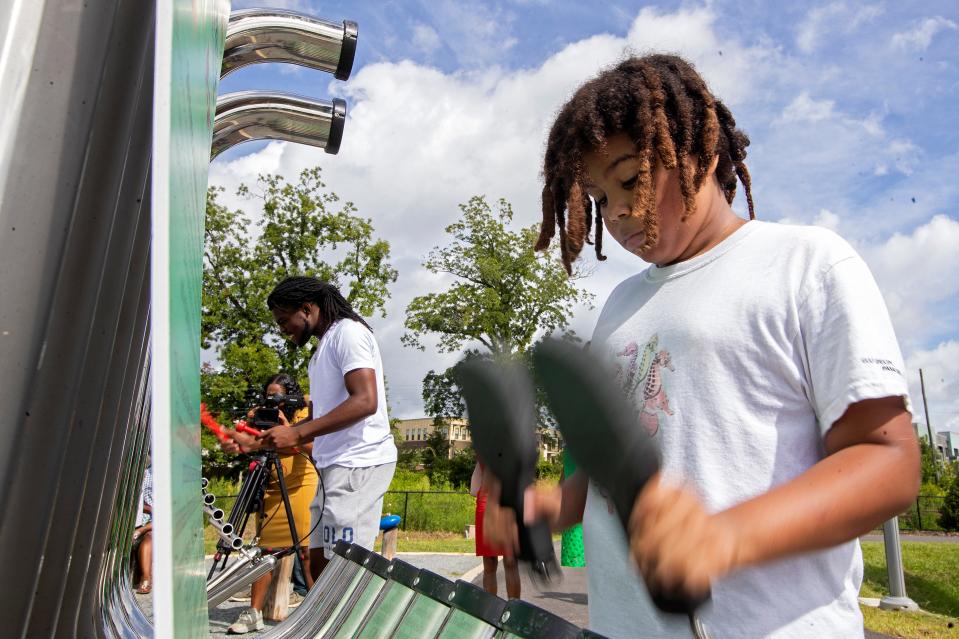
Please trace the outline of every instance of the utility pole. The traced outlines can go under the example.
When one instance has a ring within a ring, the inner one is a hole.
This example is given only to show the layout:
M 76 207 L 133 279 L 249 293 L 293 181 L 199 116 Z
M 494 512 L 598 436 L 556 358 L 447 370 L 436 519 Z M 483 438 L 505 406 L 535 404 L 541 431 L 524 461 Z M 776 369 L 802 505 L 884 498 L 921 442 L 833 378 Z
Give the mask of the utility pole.
M 936 443 L 934 439 L 929 415 L 925 389 L 923 372 L 920 367 L 919 371 L 921 388 L 921 392 L 923 403 L 931 453 L 933 463 L 937 482 L 938 483 L 940 479 L 940 471 L 936 453 Z

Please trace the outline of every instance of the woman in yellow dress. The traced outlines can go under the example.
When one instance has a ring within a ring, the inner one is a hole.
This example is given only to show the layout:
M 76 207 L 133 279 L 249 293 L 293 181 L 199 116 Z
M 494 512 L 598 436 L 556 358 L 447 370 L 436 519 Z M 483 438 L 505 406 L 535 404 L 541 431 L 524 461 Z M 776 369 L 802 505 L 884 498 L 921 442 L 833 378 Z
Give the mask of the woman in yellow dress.
M 294 518 L 296 532 L 301 541 L 300 554 L 308 587 L 312 587 L 307 547 L 309 541 L 310 521 L 310 505 L 317 492 L 318 476 L 311 458 L 312 442 L 295 449 L 281 449 L 277 451 L 279 456 Z M 275 552 L 294 546 L 275 470 L 270 476 L 264 492 L 264 506 L 257 520 L 257 542 L 264 552 Z M 272 574 L 268 573 L 256 581 L 251 587 L 251 604 L 227 630 L 232 634 L 241 634 L 264 628 L 262 613 Z M 282 373 L 269 377 L 263 388 L 265 396 L 303 396 L 297 383 L 290 375 Z M 223 444 L 223 449 L 229 452 L 253 452 L 262 446 L 253 436 L 231 432 L 235 442 Z M 278 406 L 291 425 L 309 419 L 309 408 L 288 407 L 284 401 Z

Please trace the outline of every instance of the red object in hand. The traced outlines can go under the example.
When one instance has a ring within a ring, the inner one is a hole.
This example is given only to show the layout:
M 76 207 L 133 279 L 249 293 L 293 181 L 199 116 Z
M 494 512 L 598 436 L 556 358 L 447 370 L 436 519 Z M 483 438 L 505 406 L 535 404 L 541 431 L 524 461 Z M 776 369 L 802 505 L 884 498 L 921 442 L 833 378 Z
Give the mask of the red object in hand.
M 247 433 L 254 436 L 258 436 L 262 435 L 262 431 L 258 429 L 252 427 L 246 422 L 242 421 L 238 421 L 235 425 L 235 429 L 239 432 Z
M 201 404 L 201 408 L 200 419 L 202 424 L 213 432 L 221 442 L 226 442 L 231 441 L 230 437 L 225 434 L 222 428 L 206 410 L 205 404 Z

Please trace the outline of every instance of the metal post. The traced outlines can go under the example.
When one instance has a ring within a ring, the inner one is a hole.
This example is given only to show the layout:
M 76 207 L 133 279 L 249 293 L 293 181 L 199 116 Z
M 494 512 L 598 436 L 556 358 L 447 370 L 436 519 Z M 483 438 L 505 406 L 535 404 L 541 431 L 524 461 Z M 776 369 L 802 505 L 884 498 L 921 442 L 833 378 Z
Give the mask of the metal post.
M 934 438 L 928 411 L 924 382 L 923 370 L 920 367 L 919 371 L 922 397 L 929 441 L 932 459 L 937 482 L 940 480 L 940 471 L 936 451 L 936 443 Z
M 894 517 L 884 523 L 883 528 L 883 533 L 889 588 L 889 594 L 880 600 L 880 608 L 886 610 L 918 610 L 918 605 L 906 595 L 898 523 L 898 518 Z
M 916 499 L 917 514 L 918 526 L 918 530 L 923 530 L 921 515 L 921 507 L 920 498 L 918 495 Z
M 409 492 L 405 492 L 404 507 L 403 517 L 402 524 L 405 531 L 408 522 L 407 515 L 408 506 Z

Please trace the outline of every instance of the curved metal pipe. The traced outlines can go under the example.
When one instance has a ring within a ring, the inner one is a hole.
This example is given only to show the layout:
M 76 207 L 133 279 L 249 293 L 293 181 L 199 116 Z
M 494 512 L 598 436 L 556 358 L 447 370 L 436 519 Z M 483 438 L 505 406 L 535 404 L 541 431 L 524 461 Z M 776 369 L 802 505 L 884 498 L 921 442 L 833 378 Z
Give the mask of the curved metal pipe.
M 346 114 L 346 102 L 340 99 L 318 100 L 289 94 L 261 91 L 244 91 L 222 95 L 217 100 L 211 149 L 211 160 L 224 151 L 242 142 L 263 139 L 278 139 L 320 147 L 330 154 L 337 154 L 342 140 Z
M 271 572 L 275 568 L 277 561 L 273 554 L 251 561 L 247 560 L 242 562 L 239 568 L 213 587 L 208 588 L 207 593 L 208 607 L 214 608 L 240 590 L 251 584 L 262 576 Z
M 246 65 L 263 62 L 291 63 L 332 73 L 339 80 L 347 80 L 351 73 L 355 55 L 357 34 L 357 23 L 349 21 L 338 24 L 295 12 L 277 9 L 250 9 L 232 12 L 229 20 L 221 69 L 221 79 L 233 71 Z

